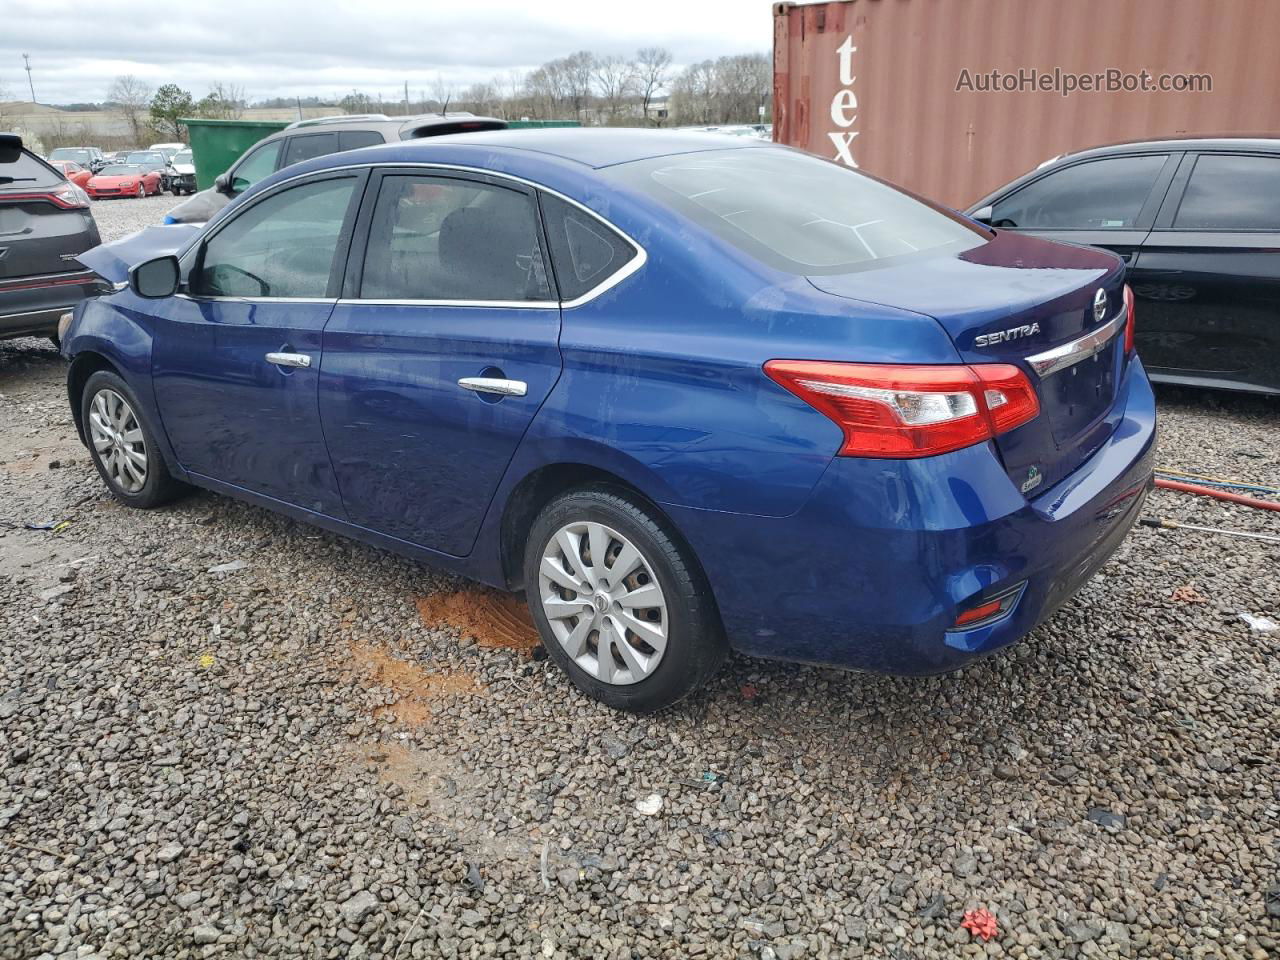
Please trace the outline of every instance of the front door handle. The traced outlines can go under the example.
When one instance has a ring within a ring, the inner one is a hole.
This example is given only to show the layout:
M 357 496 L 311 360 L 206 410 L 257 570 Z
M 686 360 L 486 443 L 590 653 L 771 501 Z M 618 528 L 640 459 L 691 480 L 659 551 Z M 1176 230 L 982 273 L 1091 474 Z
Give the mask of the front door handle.
M 265 357 L 267 362 L 279 366 L 298 368 L 309 368 L 311 364 L 311 357 L 305 354 L 282 352 L 268 352 Z
M 524 397 L 527 392 L 527 383 L 517 380 L 483 377 L 470 377 L 459 379 L 458 384 L 463 388 L 474 392 L 494 394 L 502 396 L 513 396 Z

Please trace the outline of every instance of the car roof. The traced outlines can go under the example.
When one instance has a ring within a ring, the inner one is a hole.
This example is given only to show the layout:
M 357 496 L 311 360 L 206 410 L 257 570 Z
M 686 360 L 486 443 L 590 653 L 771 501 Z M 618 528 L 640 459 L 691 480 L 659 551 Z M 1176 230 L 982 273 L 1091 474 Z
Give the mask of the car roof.
M 1119 153 L 1133 153 L 1164 152 L 1172 150 L 1252 150 L 1268 152 L 1280 151 L 1280 136 L 1264 134 L 1246 135 L 1205 135 L 1195 136 L 1183 135 L 1152 139 L 1120 142 L 1067 153 L 1054 158 L 1054 162 L 1091 156 L 1104 156 Z
M 511 129 L 458 134 L 406 142 L 406 146 L 421 146 L 423 150 L 455 144 L 542 154 L 596 169 L 623 163 L 675 154 L 732 149 L 749 149 L 769 146 L 764 141 L 726 137 L 711 138 L 702 133 L 626 128 L 567 128 Z
M 477 116 L 468 112 L 451 112 L 447 114 L 430 114 L 388 117 L 381 115 L 354 115 L 349 118 L 338 116 L 307 119 L 290 124 L 286 127 L 267 136 L 260 143 L 285 137 L 344 131 L 380 131 L 387 141 L 397 141 L 406 133 L 410 133 L 410 138 L 422 131 L 435 126 L 477 123 L 489 126 L 505 126 L 506 121 L 486 116 Z

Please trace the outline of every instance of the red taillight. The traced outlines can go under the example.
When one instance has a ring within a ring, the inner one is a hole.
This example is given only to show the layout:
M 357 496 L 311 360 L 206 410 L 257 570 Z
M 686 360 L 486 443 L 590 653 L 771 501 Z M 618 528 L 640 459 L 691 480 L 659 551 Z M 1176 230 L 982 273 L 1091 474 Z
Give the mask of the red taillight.
M 75 185 L 68 182 L 59 185 L 49 190 L 4 194 L 3 198 L 6 202 L 23 201 L 38 201 L 47 202 L 63 209 L 83 209 L 88 207 L 87 196 Z
M 1033 419 L 1039 412 L 1038 398 L 1029 380 L 1020 369 L 1010 364 L 948 365 L 902 365 L 783 360 L 770 360 L 764 367 L 767 376 L 837 423 L 845 433 L 838 455 L 895 458 L 928 457 L 980 443 Z
M 992 617 L 1000 613 L 1002 609 L 1002 600 L 993 600 L 970 609 L 958 615 L 955 621 L 954 627 L 963 627 Z
M 1134 350 L 1135 324 L 1135 301 L 1132 289 L 1126 284 L 1123 289 L 1123 300 L 1126 312 L 1126 321 L 1124 341 L 1125 354 L 1132 354 Z

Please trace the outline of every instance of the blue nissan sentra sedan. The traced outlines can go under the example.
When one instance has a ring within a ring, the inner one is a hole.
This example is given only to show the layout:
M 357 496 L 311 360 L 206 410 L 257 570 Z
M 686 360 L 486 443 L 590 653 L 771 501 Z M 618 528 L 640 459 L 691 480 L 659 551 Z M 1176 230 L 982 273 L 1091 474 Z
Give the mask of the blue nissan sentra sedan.
M 1133 346 L 1133 310 L 1121 261 L 1109 254 L 991 229 L 853 170 L 773 144 L 652 131 L 551 130 L 478 133 L 358 150 L 291 166 L 255 186 L 202 228 L 158 227 L 80 257 L 118 289 L 78 307 L 63 328 L 71 411 L 106 485 L 126 505 L 153 508 L 189 484 L 231 495 L 525 595 L 549 654 L 584 692 L 616 708 L 650 711 L 676 702 L 711 677 L 728 651 L 903 674 L 946 672 L 1018 640 L 1081 587 L 1130 530 L 1152 478 L 1154 396 Z

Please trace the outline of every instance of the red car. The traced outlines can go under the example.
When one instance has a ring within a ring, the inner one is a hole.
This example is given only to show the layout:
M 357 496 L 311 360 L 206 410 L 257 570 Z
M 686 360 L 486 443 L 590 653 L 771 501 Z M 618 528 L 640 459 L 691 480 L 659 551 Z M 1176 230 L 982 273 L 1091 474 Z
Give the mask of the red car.
M 84 188 L 92 199 L 98 199 L 121 196 L 133 196 L 141 198 L 148 195 L 158 195 L 161 190 L 161 177 L 158 171 L 145 171 L 142 166 L 135 164 L 113 164 L 105 167 L 88 180 Z
M 84 188 L 89 180 L 93 175 L 91 171 L 72 161 L 50 161 L 50 165 L 62 172 L 66 179 L 80 187 Z

